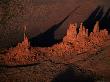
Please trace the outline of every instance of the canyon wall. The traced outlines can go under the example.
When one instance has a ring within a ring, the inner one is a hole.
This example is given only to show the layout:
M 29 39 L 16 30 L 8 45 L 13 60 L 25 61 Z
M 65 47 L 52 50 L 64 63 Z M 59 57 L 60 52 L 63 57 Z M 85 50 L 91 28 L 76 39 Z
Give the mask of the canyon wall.
M 86 1 L 82 0 L 81 1 L 77 0 L 44 0 L 46 1 L 42 0 L 38 1 L 34 0 L 1 0 L 0 3 L 0 48 L 7 47 L 9 47 L 17 45 L 17 43 L 22 41 L 23 39 L 22 34 L 23 36 L 23 28 L 25 24 L 27 27 L 27 31 L 29 38 L 36 36 L 39 34 L 44 32 L 50 28 L 54 25 L 58 23 L 64 19 L 70 12 L 74 11 L 64 23 L 59 27 L 55 33 L 55 38 L 60 39 L 58 38 L 63 38 L 66 33 L 67 25 L 73 22 L 83 22 L 91 13 L 97 6 L 104 6 L 104 13 L 109 7 L 109 0 L 90 0 Z M 75 10 L 73 9 L 77 9 Z

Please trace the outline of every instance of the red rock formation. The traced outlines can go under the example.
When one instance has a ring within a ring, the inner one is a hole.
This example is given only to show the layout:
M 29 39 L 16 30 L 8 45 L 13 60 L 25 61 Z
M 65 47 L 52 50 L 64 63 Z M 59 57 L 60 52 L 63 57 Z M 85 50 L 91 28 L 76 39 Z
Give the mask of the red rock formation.
M 11 63 L 12 59 L 13 59 L 18 62 L 21 63 L 19 62 L 24 63 L 25 59 L 29 56 L 31 56 L 31 53 L 29 49 L 30 45 L 30 42 L 29 42 L 27 37 L 24 31 L 24 39 L 21 43 L 17 43 L 19 44 L 15 47 L 14 48 L 10 48 L 8 53 L 7 54 L 5 59 L 7 60 L 4 62 L 9 62 L 10 61 Z M 26 31 L 26 28 L 25 29 Z
M 42 49 L 41 47 L 40 49 L 41 51 L 47 53 L 48 55 L 48 57 L 50 57 L 54 55 L 57 56 L 61 56 L 67 54 L 76 53 L 76 54 L 79 53 L 89 52 L 90 53 L 96 51 L 97 51 L 100 46 L 102 47 L 109 37 L 108 32 L 106 29 L 102 30 L 99 30 L 99 22 L 96 22 L 95 26 L 94 27 L 93 32 L 90 33 L 90 35 L 88 35 L 88 29 L 85 28 L 82 24 L 82 22 L 80 25 L 79 32 L 77 32 L 77 24 L 70 24 L 70 25 L 67 31 L 67 35 L 63 38 L 63 42 L 59 43 L 60 44 L 55 44 L 54 46 Z M 22 43 L 18 43 L 18 45 L 14 48 L 10 48 L 8 53 L 7 54 L 5 58 L 5 63 L 11 63 L 11 65 L 14 61 L 14 64 L 24 64 L 31 63 L 37 61 L 38 55 L 36 54 L 39 54 L 36 49 L 38 48 L 33 48 L 30 50 L 29 51 L 30 43 L 24 31 L 24 41 L 23 39 Z M 25 29 L 26 31 L 26 26 Z M 41 52 L 40 53 L 41 55 Z
M 25 55 L 29 54 L 29 52 L 30 42 L 29 42 L 27 37 L 24 31 L 24 38 L 22 42 L 23 43 L 18 43 L 18 44 L 15 48 L 14 47 L 12 52 L 15 53 L 17 53 L 15 54 L 19 56 L 20 55 Z M 26 27 L 23 29 L 26 30 Z M 14 51 L 15 51 L 16 52 L 14 52 Z
M 99 22 L 96 22 L 95 26 L 94 27 L 93 32 L 90 33 L 90 37 L 89 37 L 91 42 L 100 46 L 101 46 L 102 43 L 107 39 L 108 39 L 108 31 L 106 29 L 102 30 L 99 30 Z
M 93 31 L 94 33 L 98 33 L 99 31 L 99 21 L 97 21 L 94 27 Z
M 108 39 L 108 31 L 106 29 L 102 30 L 99 30 L 99 22 L 96 22 L 95 26 L 94 27 L 93 32 L 90 33 L 90 35 L 88 35 L 88 29 L 84 29 L 86 28 L 82 25 L 82 22 L 79 29 L 79 30 L 78 34 L 76 30 L 77 26 L 76 24 L 74 25 L 75 24 L 70 24 L 70 25 L 67 31 L 67 35 L 64 37 L 63 41 L 65 44 L 70 43 L 72 43 L 70 44 L 74 47 L 72 48 L 79 53 L 87 51 L 92 49 L 97 50 L 93 48 L 95 47 L 96 49 L 96 44 L 98 48 L 98 46 L 102 46 L 104 42 L 104 41 Z
M 79 32 L 77 36 L 78 37 L 87 37 L 88 35 L 88 29 L 84 29 L 86 28 L 82 25 L 82 22 L 80 25 Z
M 66 37 L 64 37 L 63 41 L 65 42 L 69 41 L 67 42 L 72 42 L 76 39 L 77 33 L 77 29 L 76 31 L 77 27 L 77 24 L 70 24 L 69 28 L 68 28 Z

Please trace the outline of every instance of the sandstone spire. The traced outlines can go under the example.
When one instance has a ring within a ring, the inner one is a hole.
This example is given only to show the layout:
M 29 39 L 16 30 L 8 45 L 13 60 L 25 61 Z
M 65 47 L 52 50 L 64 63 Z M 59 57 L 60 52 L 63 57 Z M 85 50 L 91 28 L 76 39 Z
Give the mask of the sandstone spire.
M 97 21 L 94 27 L 93 31 L 94 33 L 99 32 L 99 21 Z
M 77 24 L 70 24 L 70 25 L 67 31 L 67 35 L 64 37 L 63 41 L 66 42 L 68 41 L 69 42 L 73 41 L 72 42 L 76 39 L 77 33 Z
M 67 31 L 67 36 L 72 36 L 77 35 L 77 30 L 76 32 L 77 26 L 77 24 L 70 24 L 70 25 Z
M 13 59 L 15 59 L 16 62 L 21 64 L 22 62 L 22 64 L 26 63 L 27 60 L 25 59 L 27 58 L 32 55 L 30 55 L 31 53 L 30 49 L 29 51 L 30 44 L 26 35 L 26 25 L 24 28 L 24 38 L 22 42 L 21 43 L 17 43 L 19 44 L 15 47 L 14 48 L 10 48 L 8 53 L 7 54 L 6 58 L 6 62 L 9 61 L 12 63 L 14 63 L 10 61 Z
M 24 40 L 26 36 L 26 31 L 27 27 L 25 25 L 24 28 Z
M 88 35 L 88 29 L 85 28 L 81 22 L 78 35 L 78 38 L 84 36 L 82 37 L 87 37 Z
M 22 43 L 23 46 L 24 44 L 24 47 L 30 47 L 30 44 L 26 35 L 26 29 L 27 29 L 25 25 L 24 30 L 24 39 Z
M 30 44 L 26 35 L 26 25 L 24 28 L 24 38 L 22 42 L 21 43 L 17 43 L 19 44 L 14 48 L 13 47 L 11 53 L 14 55 L 15 54 L 19 56 L 20 55 L 25 55 L 30 53 L 29 49 L 30 45 Z
M 88 38 L 89 33 L 88 35 L 88 29 L 86 29 L 86 35 Z

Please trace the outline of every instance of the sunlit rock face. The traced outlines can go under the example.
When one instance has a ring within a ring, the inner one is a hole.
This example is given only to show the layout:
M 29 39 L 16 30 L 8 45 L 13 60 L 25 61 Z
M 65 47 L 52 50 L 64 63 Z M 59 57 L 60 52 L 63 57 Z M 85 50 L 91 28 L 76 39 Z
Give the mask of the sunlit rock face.
M 75 54 L 88 53 L 92 53 L 97 51 L 101 48 L 106 44 L 108 44 L 107 42 L 110 38 L 109 39 L 108 31 L 106 29 L 102 30 L 99 30 L 99 22 L 96 22 L 96 23 L 94 27 L 93 32 L 89 33 L 88 34 L 88 29 L 85 28 L 82 24 L 81 22 L 80 27 L 79 29 L 77 26 L 77 24 L 70 24 L 69 28 L 68 28 L 66 36 L 64 37 L 62 42 L 56 44 L 51 47 L 44 47 L 46 48 L 37 47 L 35 48 L 30 46 L 30 43 L 27 37 L 24 32 L 24 40 L 15 47 L 13 48 L 9 48 L 8 52 L 6 54 L 5 59 L 5 63 L 8 64 L 26 64 L 38 61 L 39 60 L 38 58 L 39 54 L 41 55 L 42 53 L 46 54 L 46 55 L 51 57 L 52 56 L 62 56 L 66 54 L 68 55 L 69 54 Z M 40 54 L 39 52 L 40 49 Z
M 29 50 L 30 44 L 27 37 L 25 36 L 23 41 L 21 42 L 23 43 L 18 43 L 18 45 L 14 48 L 12 52 L 14 53 L 12 54 L 15 54 L 19 56 L 20 55 L 29 55 Z
M 15 47 L 14 48 L 10 48 L 5 59 L 5 63 L 10 63 L 11 61 L 11 65 L 14 60 L 17 64 L 18 62 L 22 64 L 24 63 L 27 63 L 28 57 L 31 56 L 32 56 L 31 53 L 30 49 L 29 51 L 30 45 L 30 41 L 29 43 L 28 38 L 25 34 L 24 32 L 24 39 L 21 43 L 17 43 L 19 44 Z
M 13 53 L 14 56 L 14 54 L 19 56 L 20 55 L 29 55 L 30 42 L 29 42 L 28 38 L 25 33 L 26 30 L 26 26 L 24 29 L 24 38 L 22 42 L 21 43 L 17 43 L 19 44 L 14 48 L 13 47 L 11 52 Z
M 76 38 L 77 34 L 77 25 L 75 24 L 70 24 L 68 31 L 67 29 L 67 33 L 66 37 L 63 38 L 63 41 L 66 42 L 66 41 L 70 42 L 74 42 Z
M 75 24 L 70 24 L 70 25 L 67 31 L 67 35 L 64 37 L 63 41 L 65 44 L 70 43 L 73 47 L 73 49 L 79 53 L 84 52 L 85 52 L 92 49 L 92 50 L 97 48 L 93 48 L 95 47 L 98 47 L 103 45 L 104 41 L 105 41 L 109 38 L 108 31 L 106 29 L 102 30 L 99 30 L 99 22 L 96 22 L 95 26 L 94 27 L 93 32 L 91 32 L 89 36 L 88 31 L 89 30 L 85 28 L 82 24 L 82 22 L 79 29 L 79 32 L 77 32 L 77 25 Z
M 82 24 L 81 22 L 80 27 L 79 29 L 77 26 L 77 24 L 70 24 L 70 25 L 67 31 L 67 35 L 63 38 L 63 42 L 59 43 L 61 44 L 56 44 L 51 47 L 49 47 L 51 50 L 51 48 L 56 49 L 60 49 L 61 53 L 63 51 L 70 50 L 72 49 L 73 50 L 78 53 L 86 52 L 90 50 L 97 50 L 97 47 L 103 46 L 104 42 L 109 38 L 108 31 L 106 29 L 102 30 L 99 30 L 99 22 L 96 22 L 95 27 L 94 25 L 93 33 L 92 31 L 89 35 L 88 31 L 89 30 L 85 28 Z M 20 56 L 25 56 L 30 55 L 30 49 L 29 51 L 30 43 L 28 40 L 28 39 L 24 33 L 24 41 L 23 39 L 22 43 L 18 43 L 18 44 L 15 48 L 11 48 L 9 49 L 9 53 L 7 54 L 15 55 L 19 57 Z M 78 29 L 79 31 L 76 30 Z M 46 49 L 48 50 L 48 48 Z M 62 48 L 62 51 L 61 50 Z
M 92 31 L 90 34 L 90 38 L 91 42 L 95 43 L 93 44 L 97 44 L 101 45 L 101 43 L 107 39 L 108 35 L 108 31 L 106 29 L 102 30 L 99 30 L 99 22 L 97 22 L 94 27 L 93 33 Z
M 93 33 L 92 31 L 89 35 L 88 31 L 89 30 L 85 28 L 82 24 L 81 22 L 80 27 L 79 29 L 77 26 L 77 24 L 70 24 L 70 25 L 67 31 L 67 35 L 64 37 L 62 42 L 58 44 L 53 45 L 53 46 L 48 48 L 52 49 L 50 48 L 56 48 L 54 47 L 58 48 L 62 48 L 63 50 L 67 50 L 69 49 L 68 45 L 71 46 L 71 50 L 72 49 L 79 53 L 88 51 L 89 50 L 94 49 L 95 46 L 95 49 L 100 46 L 103 46 L 103 43 L 107 41 L 107 39 L 109 39 L 108 31 L 106 29 L 102 30 L 99 30 L 99 22 L 96 22 L 95 27 L 94 25 Z M 27 37 L 24 32 L 24 41 L 23 39 L 22 43 L 18 43 L 18 45 L 14 48 L 10 48 L 9 50 L 9 54 L 18 55 L 16 56 L 25 55 L 29 55 L 30 53 L 29 54 L 30 50 L 29 52 L 30 44 L 30 42 L 29 42 Z M 79 31 L 76 30 L 78 29 Z

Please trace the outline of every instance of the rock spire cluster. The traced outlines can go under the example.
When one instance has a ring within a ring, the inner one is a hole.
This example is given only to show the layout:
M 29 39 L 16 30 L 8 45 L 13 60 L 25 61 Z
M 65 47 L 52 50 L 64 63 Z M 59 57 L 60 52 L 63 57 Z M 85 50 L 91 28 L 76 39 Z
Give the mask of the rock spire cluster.
M 49 54 L 47 55 L 51 55 L 50 56 L 54 54 L 54 55 L 58 56 L 61 55 L 59 56 L 69 53 L 82 53 L 87 52 L 91 53 L 92 52 L 96 52 L 98 49 L 98 47 L 102 47 L 104 44 L 109 38 L 108 31 L 106 29 L 100 30 L 99 29 L 99 22 L 96 22 L 95 26 L 94 27 L 93 32 L 89 33 L 88 34 L 88 29 L 85 28 L 81 22 L 80 27 L 79 29 L 76 23 L 74 24 L 70 24 L 69 28 L 68 28 L 66 36 L 63 38 L 63 42 L 56 44 L 54 46 L 47 48 L 46 47 L 44 51 L 42 50 L 44 49 L 40 48 L 41 52 L 47 51 L 45 52 Z M 24 27 L 24 37 L 23 41 L 16 46 L 17 47 L 11 48 L 10 48 L 7 54 L 4 59 L 5 59 L 5 63 L 9 64 L 13 64 L 14 61 L 14 64 L 23 64 L 30 63 L 34 62 L 38 60 L 38 53 L 36 49 L 37 48 L 32 48 L 30 45 L 30 43 L 27 36 L 26 35 L 26 27 Z
M 70 49 L 69 45 L 70 47 L 71 45 L 71 50 L 73 50 L 79 53 L 85 52 L 89 50 L 96 50 L 97 48 L 98 47 L 103 45 L 105 41 L 109 38 L 108 31 L 106 29 L 100 30 L 99 29 L 99 22 L 96 22 L 96 23 L 94 27 L 93 32 L 89 33 L 88 34 L 88 29 L 85 28 L 81 22 L 80 27 L 79 29 L 76 23 L 74 24 L 70 24 L 69 28 L 68 28 L 66 36 L 63 38 L 63 42 L 61 42 L 61 44 L 54 45 L 53 47 L 49 47 L 52 48 L 56 48 L 54 47 L 59 48 L 59 47 L 61 48 L 65 51 L 66 50 L 68 50 L 68 47 Z M 30 55 L 30 51 L 31 53 L 30 49 L 29 51 L 30 43 L 27 36 L 26 35 L 26 27 L 24 27 L 24 38 L 22 42 L 21 43 L 17 43 L 19 44 L 14 48 L 10 48 L 9 51 L 8 55 L 9 54 L 13 55 L 17 57 L 23 56 L 27 56 Z
M 74 24 L 70 24 L 70 25 L 67 31 L 67 35 L 63 38 L 63 43 L 69 43 L 73 44 L 71 45 L 75 47 L 72 48 L 82 47 L 81 48 L 85 49 L 89 47 L 93 48 L 92 47 L 93 45 L 97 45 L 101 46 L 102 43 L 107 39 L 108 39 L 108 31 L 106 29 L 100 30 L 99 29 L 99 22 L 96 22 L 95 26 L 94 27 L 93 32 L 89 33 L 91 34 L 89 36 L 88 29 L 85 28 L 81 22 L 79 30 L 78 27 L 76 23 Z M 29 51 L 30 43 L 27 36 L 26 35 L 26 27 L 24 27 L 24 37 L 22 42 L 21 43 L 17 43 L 19 44 L 14 48 L 10 48 L 14 51 L 11 51 L 17 55 L 24 55 L 28 53 Z M 77 49 L 80 50 L 80 48 Z
M 102 30 L 99 30 L 99 22 L 96 22 L 95 26 L 94 27 L 93 32 L 91 32 L 89 36 L 88 31 L 89 30 L 85 28 L 82 24 L 82 22 L 80 25 L 79 32 L 77 32 L 78 26 L 77 28 L 77 24 L 70 24 L 70 25 L 67 31 L 67 35 L 63 38 L 63 41 L 65 44 L 70 43 L 71 43 L 71 44 L 73 47 L 75 51 L 80 52 L 78 53 L 84 52 L 91 49 L 95 49 L 94 48 L 97 44 L 97 48 L 98 46 L 102 46 L 105 40 L 106 41 L 107 40 L 109 36 L 108 35 L 108 31 L 106 29 Z

